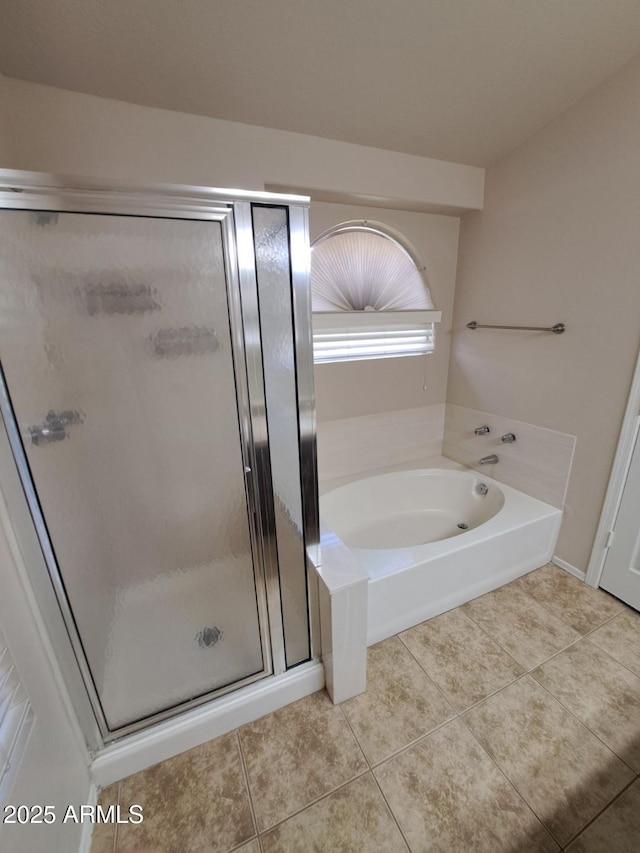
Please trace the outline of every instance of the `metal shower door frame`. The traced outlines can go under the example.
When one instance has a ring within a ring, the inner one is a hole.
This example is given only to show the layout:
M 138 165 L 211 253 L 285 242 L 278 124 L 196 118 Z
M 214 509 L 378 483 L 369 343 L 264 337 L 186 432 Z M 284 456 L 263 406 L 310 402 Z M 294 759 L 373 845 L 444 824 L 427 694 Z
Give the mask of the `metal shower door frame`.
M 107 726 L 48 535 L 3 374 L 0 369 L 0 407 L 5 428 L 0 445 L 5 474 L 3 485 L 14 524 L 14 511 L 24 519 L 27 504 L 32 528 L 22 522 L 18 537 L 36 537 L 44 562 L 27 567 L 31 584 L 67 688 L 90 749 L 97 750 L 110 741 L 134 733 L 272 674 L 277 675 L 286 670 L 273 500 L 270 488 L 270 464 L 254 258 L 247 248 L 247 213 L 250 202 L 274 202 L 295 205 L 298 245 L 306 227 L 306 198 L 172 185 L 122 186 L 105 182 L 0 169 L 0 209 L 32 210 L 217 221 L 221 226 L 242 454 L 245 467 L 245 486 L 258 606 L 264 669 L 251 676 L 112 731 Z M 312 417 L 313 441 L 309 441 L 309 405 L 301 417 L 301 448 L 313 461 L 303 465 L 303 499 L 306 507 L 305 522 L 309 524 L 306 540 L 315 549 L 318 543 L 315 465 L 315 423 Z M 305 399 L 313 404 L 312 362 L 302 370 L 297 384 L 306 390 Z M 313 659 L 317 654 L 315 602 L 308 600 Z M 19 476 L 19 486 L 6 457 L 8 446 Z M 34 555 L 32 540 L 26 547 Z

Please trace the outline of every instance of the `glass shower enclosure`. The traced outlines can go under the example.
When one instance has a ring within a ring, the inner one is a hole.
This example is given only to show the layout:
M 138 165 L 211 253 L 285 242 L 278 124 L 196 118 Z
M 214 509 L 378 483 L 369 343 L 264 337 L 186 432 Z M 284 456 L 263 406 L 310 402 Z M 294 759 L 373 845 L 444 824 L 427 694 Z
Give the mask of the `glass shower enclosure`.
M 0 437 L 0 474 L 2 489 L 38 602 L 77 705 L 89 701 L 99 744 L 127 734 L 264 677 L 280 673 L 313 657 L 308 570 L 318 539 L 306 204 L 304 199 L 183 187 L 122 188 L 6 171 L 0 173 L 0 402 L 4 431 Z

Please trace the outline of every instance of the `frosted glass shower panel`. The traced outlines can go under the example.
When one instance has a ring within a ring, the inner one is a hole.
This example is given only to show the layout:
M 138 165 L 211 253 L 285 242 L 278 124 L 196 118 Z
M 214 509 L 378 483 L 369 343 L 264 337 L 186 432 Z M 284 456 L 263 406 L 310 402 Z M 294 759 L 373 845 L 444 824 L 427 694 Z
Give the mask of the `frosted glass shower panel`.
M 263 359 L 267 414 L 272 471 L 277 542 L 287 667 L 310 659 L 309 623 L 307 596 L 306 561 L 302 505 L 301 471 L 292 286 L 291 277 L 288 212 L 286 207 L 252 205 L 261 335 L 264 342 Z
M 222 221 L 48 212 L 0 211 L 1 357 L 12 405 L 66 595 L 108 729 L 113 730 L 265 671 L 254 564 L 245 477 L 245 445 L 238 417 L 236 382 L 243 363 L 234 347 L 228 295 Z

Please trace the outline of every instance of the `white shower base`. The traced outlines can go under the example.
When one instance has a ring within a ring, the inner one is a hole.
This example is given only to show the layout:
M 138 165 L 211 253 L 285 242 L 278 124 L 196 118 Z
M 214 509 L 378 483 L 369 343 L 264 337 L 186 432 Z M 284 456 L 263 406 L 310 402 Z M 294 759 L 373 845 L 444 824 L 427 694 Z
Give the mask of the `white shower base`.
M 233 562 L 229 566 L 209 565 L 194 567 L 158 577 L 151 581 L 129 587 L 121 593 L 112 619 L 101 693 L 107 703 L 106 714 L 112 725 L 123 725 L 231 683 L 261 668 L 256 655 L 256 632 L 246 628 L 241 620 L 220 607 L 226 596 L 214 594 L 225 585 L 226 576 L 234 574 Z M 221 635 L 218 641 L 208 646 L 198 644 L 198 635 L 203 629 L 217 625 Z M 218 579 L 213 587 L 212 575 Z

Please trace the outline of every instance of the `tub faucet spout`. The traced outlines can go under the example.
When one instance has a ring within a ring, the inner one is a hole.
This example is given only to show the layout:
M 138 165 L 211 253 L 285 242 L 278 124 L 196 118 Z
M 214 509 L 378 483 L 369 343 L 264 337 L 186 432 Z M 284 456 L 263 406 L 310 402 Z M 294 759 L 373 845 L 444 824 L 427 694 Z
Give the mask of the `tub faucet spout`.
M 480 459 L 479 462 L 480 465 L 490 464 L 494 464 L 499 461 L 499 457 L 495 454 L 491 454 Z

